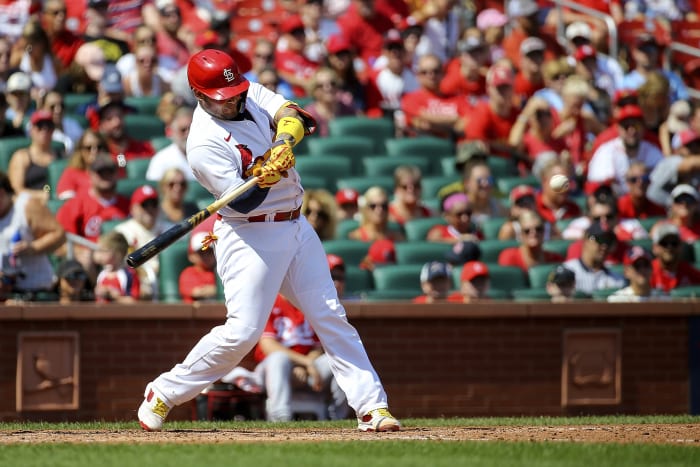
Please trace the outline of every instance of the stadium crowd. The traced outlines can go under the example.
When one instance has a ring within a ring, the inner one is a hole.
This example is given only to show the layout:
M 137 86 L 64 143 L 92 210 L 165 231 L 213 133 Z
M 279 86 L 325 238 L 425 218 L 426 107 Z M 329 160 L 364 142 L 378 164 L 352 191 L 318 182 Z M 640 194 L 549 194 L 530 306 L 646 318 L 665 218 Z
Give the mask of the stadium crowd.
M 207 47 L 229 52 L 245 77 L 302 104 L 318 121 L 318 130 L 294 151 L 306 191 L 302 210 L 328 249 L 344 261 L 345 299 L 409 299 L 423 303 L 507 299 L 643 301 L 699 294 L 700 279 L 700 194 L 700 58 L 666 50 L 673 40 L 699 47 L 699 1 L 583 0 L 577 3 L 611 17 L 617 28 L 617 44 L 601 18 L 554 6 L 549 0 L 202 0 L 13 0 L 0 3 L 0 207 L 1 298 L 7 305 L 29 300 L 114 302 L 215 300 L 222 297 L 209 247 L 214 241 L 208 224 L 136 271 L 125 266 L 125 255 L 213 201 L 195 181 L 186 159 L 186 142 L 196 102 L 186 80 L 188 57 Z M 570 179 L 565 191 L 549 185 L 555 174 Z M 345 121 L 364 126 L 353 135 Z

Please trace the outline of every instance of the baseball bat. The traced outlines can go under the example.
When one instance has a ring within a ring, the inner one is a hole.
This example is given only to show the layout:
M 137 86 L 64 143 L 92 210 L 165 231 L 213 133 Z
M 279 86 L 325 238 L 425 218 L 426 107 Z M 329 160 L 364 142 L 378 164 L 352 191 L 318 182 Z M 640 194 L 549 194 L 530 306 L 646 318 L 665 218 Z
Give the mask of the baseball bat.
M 158 254 L 180 238 L 192 230 L 217 211 L 235 200 L 257 184 L 257 177 L 252 177 L 241 185 L 225 196 L 215 201 L 200 211 L 190 216 L 161 234 L 140 248 L 128 255 L 126 261 L 127 265 L 133 268 L 137 268 Z

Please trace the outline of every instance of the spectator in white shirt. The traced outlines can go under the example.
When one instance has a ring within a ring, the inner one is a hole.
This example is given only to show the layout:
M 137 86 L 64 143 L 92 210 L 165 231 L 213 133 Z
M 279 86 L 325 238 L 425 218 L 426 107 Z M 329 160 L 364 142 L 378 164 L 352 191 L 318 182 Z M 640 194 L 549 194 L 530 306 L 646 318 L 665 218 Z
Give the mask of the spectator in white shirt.
M 166 135 L 171 139 L 172 143 L 159 151 L 153 156 L 149 164 L 146 174 L 146 179 L 156 181 L 160 181 L 167 170 L 174 167 L 181 169 L 188 180 L 193 181 L 194 176 L 186 158 L 186 143 L 192 121 L 193 110 L 189 107 L 183 106 L 176 110 L 169 126 L 166 131 Z
M 628 286 L 615 292 L 606 298 L 608 302 L 638 302 L 647 301 L 651 299 L 662 297 L 661 290 L 651 288 L 652 264 L 652 254 L 638 244 L 629 249 L 624 259 L 624 275 L 629 282 Z

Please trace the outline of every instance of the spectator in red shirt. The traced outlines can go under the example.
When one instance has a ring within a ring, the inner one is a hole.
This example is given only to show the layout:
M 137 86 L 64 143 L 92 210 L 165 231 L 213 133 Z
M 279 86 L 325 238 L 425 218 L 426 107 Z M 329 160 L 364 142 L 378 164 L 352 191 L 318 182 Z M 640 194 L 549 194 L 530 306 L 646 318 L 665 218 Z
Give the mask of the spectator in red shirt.
M 567 165 L 554 158 L 542 168 L 540 177 L 542 190 L 536 196 L 537 209 L 539 214 L 545 221 L 553 223 L 561 219 L 571 219 L 581 216 L 581 210 L 579 205 L 569 198 L 569 191 L 559 192 L 553 190 L 549 183 L 552 176 L 559 174 L 570 177 L 571 175 Z
M 425 264 L 422 268 L 420 274 L 420 282 L 423 295 L 416 297 L 411 301 L 414 303 L 434 303 L 447 301 L 449 295 L 452 288 L 452 268 L 448 263 L 439 261 L 433 261 Z
M 523 163 L 526 168 L 537 160 L 538 156 L 551 151 L 559 154 L 567 148 L 565 139 L 561 137 L 557 138 L 553 137 L 554 123 L 554 113 L 547 101 L 537 96 L 530 98 L 513 125 L 509 134 L 508 141 L 513 148 L 529 159 L 528 163 Z
M 200 229 L 192 233 L 189 244 L 188 251 L 188 258 L 192 265 L 188 266 L 180 273 L 179 280 L 179 291 L 183 302 L 190 303 L 214 299 L 217 293 L 216 276 L 215 272 L 216 260 L 212 247 L 206 241 L 208 233 Z
M 53 55 L 57 60 L 59 73 L 68 68 L 73 60 L 78 49 L 84 42 L 82 38 L 74 33 L 66 27 L 67 12 L 65 0 L 48 0 L 43 4 L 42 15 L 42 24 L 49 38 Z
M 646 194 L 650 181 L 648 173 L 644 164 L 640 162 L 632 162 L 626 174 L 626 179 L 629 190 L 627 193 L 618 198 L 617 204 L 618 214 L 621 219 L 644 219 L 652 217 L 666 217 L 666 209 L 662 206 L 650 201 Z
M 512 27 L 511 32 L 503 39 L 503 47 L 507 58 L 513 63 L 519 63 L 520 47 L 523 41 L 528 37 L 534 36 L 540 38 L 545 42 L 546 46 L 545 56 L 548 60 L 559 56 L 564 53 L 563 49 L 557 40 L 554 34 L 544 30 L 541 26 L 546 23 L 550 10 L 539 6 L 535 0 L 508 0 L 506 8 L 506 13 L 511 21 Z
M 442 138 L 451 138 L 455 132 L 455 127 L 464 108 L 463 99 L 453 96 L 444 95 L 440 90 L 440 84 L 443 74 L 443 65 L 438 56 L 431 54 L 425 54 L 419 58 L 417 66 L 417 73 L 420 89 L 406 94 L 401 98 L 401 109 L 406 119 L 406 130 L 409 135 L 430 135 Z
M 306 87 L 309 81 L 319 66 L 319 64 L 310 60 L 304 55 L 305 39 L 305 28 L 300 16 L 291 16 L 282 22 L 280 26 L 280 32 L 286 40 L 286 49 L 276 51 L 274 60 L 279 76 L 285 81 L 292 85 L 293 92 L 296 97 L 303 97 L 307 95 Z
M 347 38 L 357 52 L 359 57 L 371 68 L 375 60 L 380 56 L 382 47 L 384 34 L 397 25 L 386 13 L 375 9 L 375 0 L 353 0 L 347 11 L 338 17 L 337 22 L 343 36 Z
M 700 197 L 696 188 L 687 184 L 679 184 L 672 190 L 671 195 L 672 202 L 668 212 L 669 214 L 669 219 L 660 222 L 653 226 L 651 231 L 653 236 L 659 225 L 669 222 L 676 226 L 679 230 L 680 237 L 683 242 L 690 243 L 700 240 Z
M 418 167 L 405 165 L 397 167 L 394 172 L 394 196 L 389 206 L 389 212 L 390 220 L 403 226 L 409 220 L 433 216 L 432 212 L 422 201 L 422 188 L 421 184 L 422 174 Z
M 514 90 L 516 95 L 524 100 L 528 99 L 538 90 L 544 87 L 544 81 L 542 71 L 542 66 L 544 62 L 546 44 L 539 37 L 528 37 L 520 44 L 520 53 L 518 65 L 518 73 L 515 77 L 514 86 Z
M 564 261 L 564 257 L 558 253 L 547 251 L 543 249 L 545 226 L 541 217 L 532 211 L 525 211 L 520 216 L 518 220 L 522 231 L 521 241 L 519 246 L 506 248 L 500 252 L 498 259 L 498 264 L 504 266 L 515 266 L 521 268 L 526 274 L 530 267 L 541 264 L 555 263 Z
M 440 84 L 440 89 L 444 94 L 459 95 L 466 98 L 469 104 L 473 105 L 486 94 L 486 83 L 483 68 L 488 65 L 488 48 L 481 35 L 481 31 L 475 28 L 471 28 L 475 32 L 458 42 L 457 48 L 459 53 L 457 57 L 448 63 L 446 73 Z
M 446 197 L 443 203 L 443 216 L 448 224 L 437 224 L 430 229 L 426 235 L 426 241 L 437 242 L 456 243 L 466 241 L 477 242 L 481 239 L 483 239 L 483 235 L 475 224 L 472 219 L 472 210 L 467 195 L 463 193 L 455 193 Z
M 653 240 L 652 251 L 655 257 L 652 263 L 651 287 L 668 292 L 676 287 L 696 284 L 700 284 L 700 272 L 689 263 L 682 259 L 682 243 L 678 226 L 668 223 L 655 227 L 652 236 Z
M 514 101 L 513 87 L 514 81 L 513 69 L 507 64 L 500 62 L 490 68 L 486 79 L 488 100 L 481 101 L 465 114 L 462 115 L 464 124 L 463 130 L 466 140 L 480 140 L 485 142 L 489 148 L 489 153 L 505 157 L 512 156 L 511 148 L 507 143 L 510 132 L 520 111 Z
M 519 221 L 521 215 L 527 212 L 535 213 L 538 217 L 535 198 L 536 196 L 536 191 L 532 186 L 522 184 L 517 186 L 512 189 L 509 195 L 510 206 L 509 209 L 509 218 L 501 227 L 498 233 L 498 240 L 516 240 L 521 241 L 524 234 L 523 229 Z M 545 229 L 543 239 L 547 240 L 560 237 L 560 234 L 554 223 L 542 221 Z
M 107 151 L 106 144 L 100 134 L 94 130 L 87 128 L 79 140 L 76 148 L 68 161 L 68 165 L 62 173 L 55 188 L 55 196 L 59 199 L 65 200 L 77 196 L 84 191 L 90 188 L 91 181 L 88 168 L 100 151 Z

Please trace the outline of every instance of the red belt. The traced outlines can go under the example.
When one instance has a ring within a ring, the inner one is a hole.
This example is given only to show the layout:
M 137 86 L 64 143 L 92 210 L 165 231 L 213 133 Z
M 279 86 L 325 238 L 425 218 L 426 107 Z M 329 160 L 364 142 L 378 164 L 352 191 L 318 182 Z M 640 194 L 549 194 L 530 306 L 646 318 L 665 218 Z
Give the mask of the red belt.
M 275 213 L 273 219 L 272 217 L 272 222 L 278 222 L 294 220 L 299 218 L 300 216 L 301 207 L 294 210 L 285 212 L 279 212 Z M 250 222 L 265 222 L 269 219 L 267 214 L 260 214 L 262 215 L 251 216 L 244 220 Z M 217 212 L 217 218 L 222 220 L 222 216 Z

